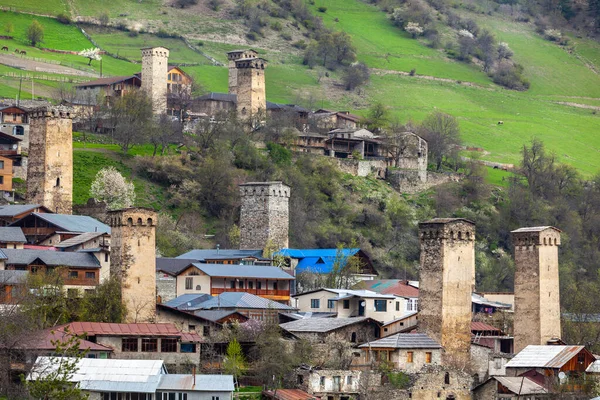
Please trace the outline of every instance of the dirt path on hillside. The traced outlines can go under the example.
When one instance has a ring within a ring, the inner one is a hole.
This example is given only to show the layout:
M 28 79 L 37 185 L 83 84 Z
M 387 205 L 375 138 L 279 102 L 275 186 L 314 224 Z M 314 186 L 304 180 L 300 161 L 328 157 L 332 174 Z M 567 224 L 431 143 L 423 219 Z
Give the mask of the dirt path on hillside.
M 584 104 L 569 102 L 556 102 L 556 104 L 566 105 L 569 106 L 586 109 L 596 110 L 600 111 L 600 106 L 596 106 Z
M 24 58 L 10 54 L 0 53 L 0 63 L 8 66 L 30 71 L 62 74 L 69 75 L 76 75 L 81 76 L 96 77 L 96 75 L 88 72 L 81 71 L 76 69 L 63 66 L 36 61 L 30 59 Z
M 416 74 L 411 76 L 410 73 L 404 72 L 405 71 L 387 70 L 380 69 L 374 68 L 370 68 L 371 72 L 376 75 L 395 75 L 410 76 L 414 78 L 421 79 L 443 82 L 458 84 L 471 87 L 475 87 L 485 89 L 492 90 L 491 88 L 487 87 L 471 82 L 461 81 L 445 78 L 440 78 L 431 76 L 423 75 L 418 75 Z

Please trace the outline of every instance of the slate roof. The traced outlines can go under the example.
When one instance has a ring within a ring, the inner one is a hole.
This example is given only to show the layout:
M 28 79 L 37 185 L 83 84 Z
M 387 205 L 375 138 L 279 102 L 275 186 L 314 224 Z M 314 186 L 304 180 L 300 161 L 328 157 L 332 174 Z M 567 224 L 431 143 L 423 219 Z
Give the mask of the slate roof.
M 353 288 L 362 288 L 374 291 L 383 294 L 391 294 L 403 297 L 415 298 L 419 296 L 419 289 L 409 285 L 402 280 L 394 279 L 380 279 L 378 280 L 367 280 L 357 283 Z
M 318 398 L 303 391 L 299 389 L 278 389 L 274 391 L 264 391 L 263 394 L 268 398 L 279 400 L 317 400 Z
M 0 285 L 12 285 L 16 284 L 23 283 L 28 273 L 27 271 L 7 270 L 0 270 Z
M 63 241 L 55 245 L 55 247 L 60 248 L 66 248 L 76 246 L 92 240 L 105 234 L 105 232 L 85 232 L 80 234 L 69 239 Z
M 5 243 L 7 242 L 12 243 L 26 243 L 27 241 L 25 237 L 21 228 L 19 227 L 0 227 L 0 242 Z
M 106 86 L 125 81 L 132 79 L 141 80 L 136 76 L 133 75 L 129 76 L 121 76 L 102 78 L 82 83 L 75 85 L 77 87 L 100 86 Z
M 512 377 L 496 376 L 492 378 L 499 382 L 505 387 L 513 393 L 522 395 L 541 394 L 547 393 L 546 389 L 532 380 L 526 377 Z
M 262 250 L 249 250 L 227 249 L 194 249 L 175 258 L 180 259 L 192 259 L 198 262 L 202 262 L 208 259 L 241 259 L 251 257 L 257 258 L 263 260 L 262 254 Z
M 539 226 L 537 227 L 525 227 L 521 228 L 511 231 L 511 233 L 532 232 L 540 232 L 548 229 L 552 229 L 561 232 L 561 230 L 555 227 L 551 226 Z
M 234 94 L 220 93 L 212 92 L 201 96 L 196 99 L 201 100 L 212 100 L 217 101 L 228 102 L 237 103 L 237 96 Z
M 506 364 L 506 368 L 560 368 L 586 347 L 582 346 L 545 345 L 544 345 L 529 345 L 517 354 Z
M 295 278 L 278 267 L 258 265 L 242 265 L 220 264 L 208 264 L 194 263 L 193 265 L 209 276 L 214 277 L 228 277 L 251 278 L 280 279 L 278 280 L 292 280 Z
M 92 253 L 74 252 L 66 252 L 47 250 L 19 249 L 2 249 L 1 251 L 6 257 L 6 264 L 15 265 L 29 265 L 38 259 L 48 266 L 56 267 L 60 266 L 96 269 L 102 267 L 97 259 Z
M 271 300 L 248 293 L 240 292 L 224 292 L 205 301 L 195 306 L 197 310 L 228 308 L 257 309 L 268 309 L 290 311 L 297 310 L 290 306 Z
M 165 374 L 160 377 L 160 381 L 157 390 L 184 391 L 192 391 L 197 392 L 201 391 L 210 392 L 233 392 L 234 388 L 233 375 L 197 375 L 194 377 L 193 375 Z
M 231 310 L 200 310 L 194 312 L 194 315 L 200 318 L 217 323 L 220 320 L 234 314 L 238 314 L 237 311 Z
M 339 329 L 348 326 L 368 321 L 374 321 L 366 317 L 355 317 L 353 318 L 315 318 L 301 319 L 281 324 L 280 325 L 281 328 L 289 332 L 306 332 L 325 333 Z
M 162 305 L 180 310 L 193 309 L 197 309 L 194 307 L 203 302 L 212 298 L 212 296 L 208 294 L 185 294 L 177 297 L 169 301 L 162 303 Z
M 110 227 L 107 225 L 89 216 L 60 214 L 42 213 L 36 213 L 38 212 L 30 214 L 60 228 L 65 231 L 72 232 L 101 232 L 110 233 Z M 19 221 L 15 221 L 11 226 L 18 226 Z
M 37 204 L 13 204 L 11 205 L 6 205 L 0 206 L 0 217 L 13 217 L 20 214 L 33 210 L 41 206 Z
M 360 345 L 359 348 L 366 348 L 370 347 L 375 348 L 412 349 L 422 348 L 425 349 L 436 349 L 441 348 L 441 345 L 424 333 L 399 333 L 377 340 Z
M 315 273 L 329 273 L 333 270 L 336 259 L 338 255 L 338 249 L 292 249 L 286 248 L 274 253 L 274 256 L 279 255 L 299 260 L 296 270 L 298 273 L 308 271 Z M 341 252 L 342 257 L 346 258 L 355 255 L 361 250 L 357 248 L 353 248 L 351 249 L 342 249 Z
M 162 271 L 171 275 L 176 276 L 186 269 L 192 264 L 198 261 L 193 259 L 173 258 L 160 257 L 156 259 L 156 271 Z
M 161 375 L 166 374 L 163 360 L 130 360 L 108 359 L 83 358 L 78 360 L 70 359 L 77 362 L 77 370 L 70 377 L 69 382 L 78 382 L 81 389 L 89 391 L 104 392 L 124 392 L 155 393 L 160 381 Z M 50 373 L 58 368 L 58 364 L 50 357 L 38 357 L 32 370 L 27 380 L 37 379 Z

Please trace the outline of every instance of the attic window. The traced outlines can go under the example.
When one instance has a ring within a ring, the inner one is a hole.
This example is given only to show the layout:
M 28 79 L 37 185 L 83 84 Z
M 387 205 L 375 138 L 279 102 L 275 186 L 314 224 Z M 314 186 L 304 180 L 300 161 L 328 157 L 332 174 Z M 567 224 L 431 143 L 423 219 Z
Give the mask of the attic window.
M 325 263 L 323 259 L 321 258 L 319 258 L 316 262 L 316 264 L 323 264 Z

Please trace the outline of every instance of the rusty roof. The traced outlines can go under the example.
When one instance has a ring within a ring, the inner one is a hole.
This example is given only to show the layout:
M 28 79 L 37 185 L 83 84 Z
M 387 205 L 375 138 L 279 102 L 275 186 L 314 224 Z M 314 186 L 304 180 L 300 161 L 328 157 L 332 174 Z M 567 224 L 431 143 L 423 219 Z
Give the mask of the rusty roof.
M 279 400 L 313 400 L 318 398 L 314 396 L 309 394 L 308 393 L 298 389 L 279 389 L 274 392 L 272 391 L 263 391 L 263 394 L 267 397 Z
M 201 337 L 194 333 L 182 333 L 173 323 L 113 323 L 91 322 L 73 322 L 62 326 L 58 329 L 68 326 L 70 331 L 75 334 L 85 334 L 88 336 L 169 336 L 178 337 L 185 341 L 201 342 Z
M 471 322 L 471 331 L 494 331 L 499 333 L 502 331 L 501 330 L 495 327 L 488 324 L 482 323 L 484 322 L 478 322 L 475 321 Z
M 56 350 L 56 341 L 64 342 L 74 335 L 67 333 L 63 330 L 59 328 L 49 328 L 36 333 L 29 339 L 23 341 L 19 347 L 23 349 L 34 350 Z M 98 351 L 113 352 L 112 348 L 83 339 L 78 339 L 80 349 L 83 350 Z
M 559 369 L 570 360 L 582 351 L 587 351 L 584 346 L 571 346 L 549 345 L 529 345 L 519 353 L 506 364 L 506 368 L 546 368 Z

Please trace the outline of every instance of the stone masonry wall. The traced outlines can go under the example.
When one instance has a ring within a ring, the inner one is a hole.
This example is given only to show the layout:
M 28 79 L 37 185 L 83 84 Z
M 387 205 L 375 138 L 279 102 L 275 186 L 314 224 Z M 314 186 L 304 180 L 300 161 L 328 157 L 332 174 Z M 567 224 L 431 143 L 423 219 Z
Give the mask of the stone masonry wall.
M 40 204 L 57 213 L 72 214 L 73 168 L 72 139 L 72 123 L 70 111 L 63 107 L 45 107 L 30 112 L 30 143 L 27 174 L 27 201 L 31 204 Z
M 516 354 L 528 345 L 545 345 L 549 339 L 561 336 L 558 260 L 558 245 L 560 245 L 560 231 L 551 228 L 541 231 L 512 232 L 512 238 L 515 248 L 514 252 L 515 266 L 515 302 L 514 325 L 514 350 Z
M 127 307 L 128 313 L 126 318 L 127 322 L 154 322 L 156 310 L 155 233 L 157 214 L 153 210 L 142 208 L 131 208 L 108 212 L 108 218 L 111 229 L 111 275 L 118 277 L 122 284 L 122 300 Z
M 167 103 L 167 86 L 168 64 L 169 50 L 163 47 L 150 48 L 142 49 L 142 79 L 141 88 L 148 96 L 152 100 L 153 110 L 154 114 L 162 114 L 166 113 Z
M 236 61 L 243 58 L 256 58 L 258 54 L 253 50 L 249 49 L 245 50 L 234 51 L 227 53 L 228 59 L 228 68 L 229 72 L 228 79 L 228 94 L 237 94 L 237 70 L 235 64 Z
M 260 58 L 256 58 L 251 60 L 236 62 L 237 76 L 237 112 L 239 117 L 244 118 L 250 117 L 256 114 L 259 110 L 266 111 L 266 99 L 265 76 L 266 61 Z
M 445 349 L 443 364 L 466 365 L 469 361 L 469 355 L 471 339 L 471 295 L 474 288 L 475 279 L 474 248 L 475 228 L 472 222 L 462 219 L 435 219 L 420 224 L 421 255 L 421 274 L 419 310 L 419 330 L 437 340 Z
M 280 182 L 266 182 L 262 183 L 248 183 L 240 185 L 241 199 L 240 232 L 240 249 L 263 249 L 269 241 L 278 248 L 287 248 L 289 244 L 288 234 L 289 230 L 289 207 L 290 187 Z

